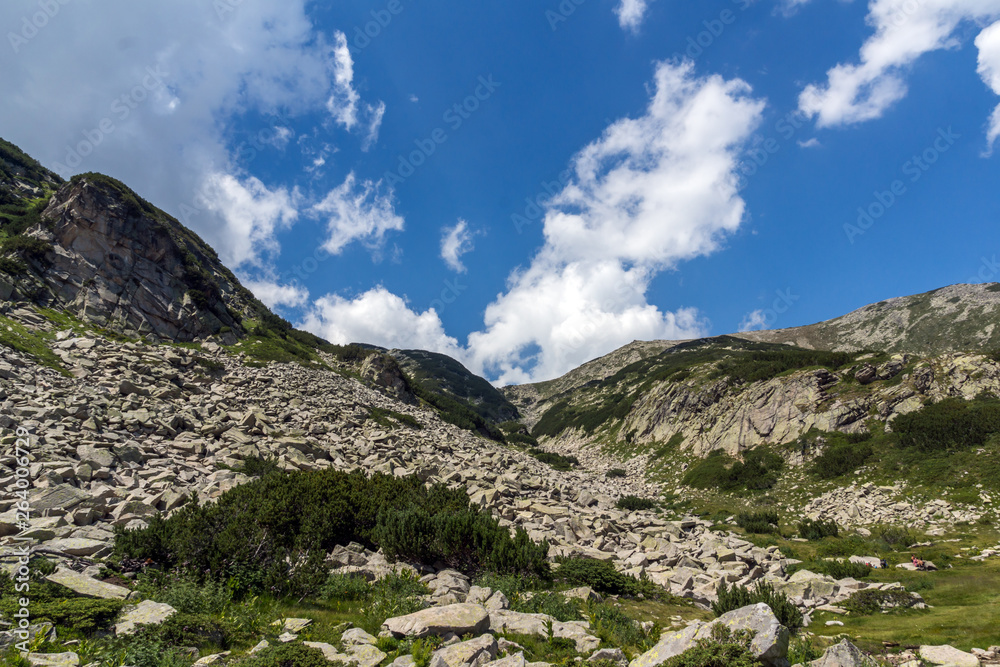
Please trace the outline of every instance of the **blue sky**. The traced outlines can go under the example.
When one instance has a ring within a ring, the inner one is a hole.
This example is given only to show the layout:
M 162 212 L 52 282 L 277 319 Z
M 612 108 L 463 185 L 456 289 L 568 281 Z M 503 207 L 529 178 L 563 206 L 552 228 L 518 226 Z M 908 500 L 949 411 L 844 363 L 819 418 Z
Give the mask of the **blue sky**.
M 0 7 L 6 38 L 0 48 L 0 134 L 66 176 L 90 170 L 114 175 L 200 233 L 259 296 L 291 321 L 331 340 L 442 350 L 499 384 L 548 379 L 634 339 L 675 338 L 813 323 L 883 299 L 962 282 L 999 280 L 1000 165 L 990 151 L 1000 132 L 1000 0 L 756 0 L 576 0 L 496 3 L 390 0 L 333 3 L 178 0 L 167 6 L 111 0 L 16 0 Z

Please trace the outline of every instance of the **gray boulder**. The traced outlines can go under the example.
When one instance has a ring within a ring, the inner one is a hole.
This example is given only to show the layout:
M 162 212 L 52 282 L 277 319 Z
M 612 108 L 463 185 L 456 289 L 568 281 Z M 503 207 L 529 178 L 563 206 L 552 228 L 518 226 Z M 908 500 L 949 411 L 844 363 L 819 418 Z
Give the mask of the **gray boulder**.
M 460 603 L 426 609 L 408 615 L 387 619 L 381 627 L 399 638 L 410 636 L 419 638 L 431 635 L 441 636 L 451 633 L 462 635 L 469 633 L 481 635 L 490 629 L 490 616 L 485 608 L 475 604 Z
M 750 632 L 753 637 L 750 648 L 752 654 L 767 667 L 789 667 L 787 656 L 790 633 L 778 620 L 766 604 L 760 603 L 729 612 L 709 623 L 697 622 L 680 631 L 665 634 L 657 645 L 631 662 L 629 667 L 658 667 L 671 658 L 695 646 L 698 639 L 711 639 L 713 626 L 724 625 L 734 632 L 745 630 Z
M 159 625 L 176 613 L 176 609 L 165 603 L 158 603 L 148 600 L 144 600 L 135 608 L 122 615 L 121 619 L 114 627 L 115 636 L 126 636 L 134 633 L 139 625 Z
M 484 635 L 477 638 L 448 646 L 435 652 L 430 661 L 430 667 L 479 667 L 494 660 L 497 653 L 497 641 L 490 635 Z
M 839 643 L 826 649 L 822 657 L 810 663 L 810 667 L 871 667 L 875 664 L 855 646 L 849 640 L 845 639 Z

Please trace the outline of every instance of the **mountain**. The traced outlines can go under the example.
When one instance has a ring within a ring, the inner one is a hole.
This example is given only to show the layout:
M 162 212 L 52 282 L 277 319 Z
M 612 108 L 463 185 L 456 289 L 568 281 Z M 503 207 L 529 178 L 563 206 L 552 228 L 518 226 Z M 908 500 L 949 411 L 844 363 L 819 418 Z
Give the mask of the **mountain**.
M 806 326 L 777 330 L 749 332 L 733 335 L 756 341 L 789 344 L 810 349 L 844 351 L 871 350 L 929 355 L 965 351 L 981 351 L 1000 348 L 1000 283 L 958 284 L 916 295 L 894 298 L 868 305 L 838 318 Z

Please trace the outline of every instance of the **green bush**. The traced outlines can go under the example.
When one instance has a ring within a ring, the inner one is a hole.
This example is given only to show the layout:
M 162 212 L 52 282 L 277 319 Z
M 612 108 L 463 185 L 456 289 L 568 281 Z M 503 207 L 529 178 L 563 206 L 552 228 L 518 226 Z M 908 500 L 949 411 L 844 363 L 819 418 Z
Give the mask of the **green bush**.
M 662 590 L 646 578 L 640 579 L 618 572 L 612 563 L 584 557 L 572 557 L 558 559 L 559 566 L 554 575 L 556 581 L 562 581 L 574 586 L 588 586 L 600 593 L 615 595 L 635 596 L 641 594 L 647 597 L 655 597 L 662 594 Z
M 779 474 L 784 467 L 784 461 L 779 455 L 759 447 L 746 453 L 743 461 L 736 461 L 720 450 L 716 450 L 690 468 L 683 479 L 683 483 L 694 488 L 713 489 L 729 492 L 750 492 L 770 489 L 778 482 Z
M 777 512 L 773 510 L 760 510 L 752 512 L 741 512 L 737 515 L 736 522 L 738 526 L 750 533 L 758 534 L 777 533 L 779 520 Z
M 657 507 L 657 503 L 651 499 L 643 498 L 632 495 L 628 495 L 621 498 L 617 501 L 616 506 L 619 510 L 630 511 L 650 510 Z
M 836 523 L 831 520 L 829 521 L 815 520 L 807 518 L 797 524 L 798 532 L 800 537 L 809 540 L 819 540 L 825 537 L 837 537 L 839 534 L 839 529 Z
M 251 477 L 262 477 L 273 474 L 279 474 L 283 472 L 282 468 L 278 464 L 276 459 L 272 457 L 251 456 L 244 459 L 241 467 L 239 471 Z
M 892 422 L 893 431 L 898 435 L 900 444 L 905 447 L 913 447 L 925 452 L 943 451 L 983 446 L 991 435 L 1000 432 L 1000 401 L 993 397 L 981 397 L 969 401 L 958 398 L 947 398 L 911 413 L 900 415 Z
M 66 598 L 43 601 L 32 599 L 31 616 L 33 623 L 48 621 L 61 628 L 68 628 L 89 635 L 100 630 L 108 630 L 125 603 L 118 600 L 101 600 L 82 598 Z M 6 617 L 10 617 L 14 610 L 13 600 L 4 600 L 0 607 Z M 32 585 L 32 591 L 36 586 Z
M 337 572 L 331 572 L 320 592 L 320 597 L 326 600 L 349 601 L 365 601 L 372 595 L 372 587 L 365 578 Z
M 321 650 L 301 643 L 289 643 L 269 646 L 253 656 L 243 659 L 233 664 L 239 667 L 329 667 L 336 664 L 328 661 Z
M 855 471 L 873 456 L 874 450 L 868 442 L 835 442 L 828 446 L 824 452 L 813 460 L 810 470 L 816 476 L 822 479 L 833 479 Z
M 760 662 L 755 659 L 751 651 L 752 633 L 744 630 L 734 633 L 727 627 L 715 624 L 712 628 L 712 638 L 696 640 L 695 646 L 663 663 L 662 667 L 760 667 Z
M 881 612 L 908 608 L 914 603 L 915 599 L 908 591 L 899 589 L 882 590 L 872 589 L 865 589 L 854 593 L 840 605 L 853 615 L 870 615 Z
M 271 474 L 225 492 L 214 504 L 202 506 L 192 502 L 168 518 L 157 515 L 144 530 L 129 531 L 116 529 L 116 555 L 151 560 L 168 568 L 177 567 L 200 581 L 210 579 L 223 582 L 239 596 L 249 593 L 301 594 L 320 588 L 326 580 L 325 555 L 337 545 L 357 542 L 374 549 L 382 548 L 388 557 L 430 562 L 439 560 L 467 571 L 489 570 L 547 577 L 547 543 L 534 544 L 522 529 L 514 536 L 487 513 L 471 506 L 464 489 L 449 489 L 441 484 L 429 489 L 416 477 L 397 478 L 379 473 L 369 478 L 363 472 L 319 471 Z
M 515 611 L 523 613 L 539 613 L 549 615 L 562 622 L 580 620 L 581 614 L 580 606 L 577 601 L 569 600 L 559 593 L 550 591 L 542 591 L 529 596 L 518 596 L 511 601 L 511 608 Z
M 659 632 L 645 632 L 637 621 L 624 613 L 620 607 L 607 602 L 598 604 L 593 604 L 588 607 L 588 619 L 590 623 L 590 630 L 592 634 L 602 640 L 603 644 L 619 647 L 627 647 L 638 653 L 646 651 L 659 639 Z
M 872 568 L 864 563 L 857 563 L 846 560 L 842 561 L 832 560 L 816 560 L 791 565 L 787 569 L 787 574 L 791 575 L 800 570 L 806 570 L 820 574 L 827 575 L 837 579 L 849 578 L 860 579 L 868 577 L 872 574 Z
M 606 478 L 610 479 L 615 478 L 623 478 L 627 476 L 627 474 L 625 470 L 621 468 L 616 468 L 609 470 L 606 474 Z
M 565 456 L 535 448 L 529 449 L 529 454 L 538 460 L 549 465 L 554 469 L 562 471 L 568 471 L 579 465 L 579 460 L 574 456 Z
M 735 585 L 729 589 L 724 580 L 719 583 L 717 591 L 718 599 L 712 605 L 712 611 L 719 616 L 731 611 L 759 603 L 763 603 L 770 607 L 779 622 L 793 632 L 802 627 L 803 619 L 801 612 L 788 600 L 787 596 L 776 591 L 770 583 L 759 581 L 753 589 Z

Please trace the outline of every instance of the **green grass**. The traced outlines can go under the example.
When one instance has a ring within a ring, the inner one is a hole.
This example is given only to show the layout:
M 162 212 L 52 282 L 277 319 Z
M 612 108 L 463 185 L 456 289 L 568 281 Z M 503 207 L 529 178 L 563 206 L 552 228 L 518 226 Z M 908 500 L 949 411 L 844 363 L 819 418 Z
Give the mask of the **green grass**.
M 42 335 L 29 330 L 23 325 L 9 318 L 0 315 L 0 344 L 31 356 L 44 366 L 51 368 L 66 376 L 70 376 L 69 372 L 64 368 L 60 359 L 49 347 Z

